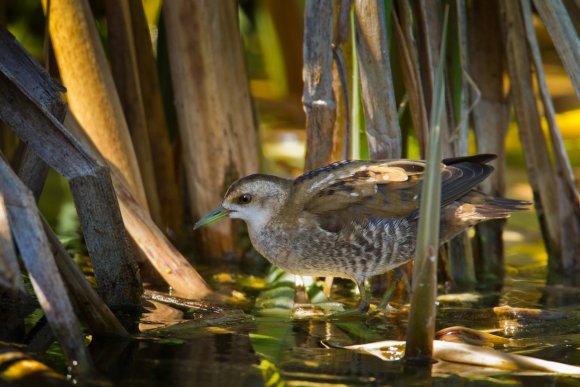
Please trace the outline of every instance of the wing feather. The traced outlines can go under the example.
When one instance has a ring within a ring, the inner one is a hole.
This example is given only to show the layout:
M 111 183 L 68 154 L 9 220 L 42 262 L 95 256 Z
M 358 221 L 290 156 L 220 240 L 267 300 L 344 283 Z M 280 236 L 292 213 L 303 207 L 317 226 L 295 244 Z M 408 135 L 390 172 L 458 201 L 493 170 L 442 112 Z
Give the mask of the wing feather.
M 314 170 L 296 179 L 293 184 L 292 205 L 316 216 L 323 228 L 335 231 L 353 221 L 368 216 L 381 218 L 408 216 L 417 212 L 420 201 L 422 183 L 426 166 L 425 161 L 403 160 L 363 161 L 351 161 L 347 160 Z M 441 165 L 442 183 L 442 207 L 447 205 L 467 194 L 493 171 L 492 167 L 485 164 L 493 159 L 493 155 L 478 155 L 445 160 Z

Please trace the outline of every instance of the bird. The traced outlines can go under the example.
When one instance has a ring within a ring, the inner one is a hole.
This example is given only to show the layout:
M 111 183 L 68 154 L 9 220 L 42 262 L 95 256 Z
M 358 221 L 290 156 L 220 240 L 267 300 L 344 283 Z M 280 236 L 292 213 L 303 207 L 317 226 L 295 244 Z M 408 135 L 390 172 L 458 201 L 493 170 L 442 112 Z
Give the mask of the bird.
M 413 259 L 415 254 L 422 186 L 426 171 L 427 162 L 419 160 L 393 159 L 376 161 L 354 160 L 343 160 L 310 171 L 293 180 L 265 174 L 253 174 L 237 180 L 229 187 L 221 204 L 194 225 L 194 230 L 227 217 L 242 219 L 247 225 L 249 237 L 255 249 L 271 263 L 292 274 L 306 276 L 347 278 L 354 281 L 360 292 L 360 300 L 356 309 L 365 314 L 370 306 L 368 294 L 365 289 L 365 279 L 387 272 Z M 512 212 L 526 209 L 530 202 L 489 196 L 476 190 L 476 186 L 490 175 L 494 169 L 488 163 L 497 157 L 491 153 L 471 156 L 444 159 L 440 164 L 441 192 L 440 242 L 444 243 L 469 227 L 486 220 L 508 218 Z

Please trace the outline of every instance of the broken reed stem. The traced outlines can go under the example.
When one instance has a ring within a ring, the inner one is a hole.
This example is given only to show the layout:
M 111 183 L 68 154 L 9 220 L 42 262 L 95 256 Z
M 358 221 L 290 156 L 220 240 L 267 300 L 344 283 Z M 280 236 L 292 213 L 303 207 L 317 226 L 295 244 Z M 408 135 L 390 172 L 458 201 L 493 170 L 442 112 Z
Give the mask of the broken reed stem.
M 119 209 L 108 173 L 64 127 L 47 108 L 59 100 L 58 92 L 63 90 L 55 84 L 41 67 L 36 64 L 8 32 L 0 30 L 2 56 L 10 58 L 0 63 L 0 118 L 11 127 L 21 140 L 47 164 L 67 179 L 71 187 L 83 233 L 92 263 L 100 293 L 109 307 L 127 308 L 132 310 L 140 308 L 141 284 L 137 269 L 128 245 Z
M 42 307 L 53 332 L 61 345 L 69 366 L 79 365 L 76 371 L 82 373 L 89 372 L 92 367 L 91 359 L 84 345 L 84 340 L 64 284 L 59 273 L 50 249 L 36 205 L 36 202 L 32 194 L 17 177 L 4 160 L 0 156 L 0 188 L 6 201 L 11 229 L 23 261 L 28 272 L 35 292 Z
M 167 239 L 144 210 L 140 207 L 120 172 L 112 167 L 111 172 L 112 181 L 117 197 L 126 230 L 129 235 L 134 241 L 141 252 L 175 292 L 184 297 L 196 299 L 211 293 L 211 290 L 202 278 L 186 259 Z M 66 116 L 65 124 L 74 136 L 89 149 L 96 157 L 105 162 L 103 155 L 101 155 L 77 121 L 70 114 Z

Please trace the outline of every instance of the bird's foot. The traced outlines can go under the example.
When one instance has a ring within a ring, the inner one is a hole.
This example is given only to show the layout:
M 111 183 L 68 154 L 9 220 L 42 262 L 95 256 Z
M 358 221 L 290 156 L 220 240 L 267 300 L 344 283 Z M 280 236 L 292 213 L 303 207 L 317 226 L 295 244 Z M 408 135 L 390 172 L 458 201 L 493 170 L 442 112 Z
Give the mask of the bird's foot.
M 338 302 L 324 302 L 315 304 L 309 303 L 295 303 L 292 309 L 292 317 L 298 319 L 302 318 L 321 317 L 337 311 L 343 309 L 343 304 Z
M 332 319 L 348 317 L 362 317 L 367 315 L 370 307 L 370 303 L 366 299 L 362 299 L 359 303 L 356 308 L 337 312 L 331 314 L 326 316 L 327 318 Z

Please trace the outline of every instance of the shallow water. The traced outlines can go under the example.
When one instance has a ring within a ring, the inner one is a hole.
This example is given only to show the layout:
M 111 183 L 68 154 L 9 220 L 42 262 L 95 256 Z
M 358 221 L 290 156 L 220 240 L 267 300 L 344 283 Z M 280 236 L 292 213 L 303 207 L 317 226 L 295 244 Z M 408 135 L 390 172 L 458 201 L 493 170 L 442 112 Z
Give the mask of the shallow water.
M 212 279 L 212 287 L 225 296 L 208 304 L 183 301 L 163 293 L 147 291 L 146 311 L 139 322 L 140 333 L 130 340 L 90 338 L 89 348 L 101 377 L 82 381 L 127 386 L 222 386 L 399 385 L 403 386 L 431 384 L 436 386 L 493 385 L 580 385 L 580 378 L 525 372 L 517 372 L 439 361 L 430 368 L 412 368 L 399 361 L 384 361 L 376 357 L 335 347 L 385 340 L 405 340 L 408 305 L 392 302 L 386 310 L 361 317 L 321 318 L 322 309 L 305 309 L 300 318 L 291 315 L 294 294 L 292 278 L 274 271 L 266 279 L 230 272 L 231 268 L 215 269 L 203 275 Z M 437 329 L 461 326 L 491 333 L 504 339 L 494 347 L 504 351 L 580 366 L 580 289 L 545 286 L 546 267 L 545 253 L 529 254 L 538 243 L 530 240 L 523 241 L 508 232 L 506 256 L 506 276 L 501 290 L 488 293 L 440 294 L 437 307 Z M 346 302 L 348 309 L 355 304 L 357 298 L 350 283 L 340 281 L 334 288 L 332 301 Z M 65 367 L 57 345 L 42 358 L 57 370 L 64 373 Z M 317 283 L 307 286 L 313 302 L 324 301 Z M 336 307 L 336 303 L 329 303 L 326 310 Z M 373 299 L 375 305 L 381 300 Z
M 325 348 L 321 342 L 331 342 L 336 345 L 348 345 L 390 339 L 404 339 L 407 315 L 404 308 L 364 318 L 342 318 L 336 321 L 328 321 L 318 318 L 297 319 L 273 313 L 259 316 L 225 310 L 216 312 L 198 311 L 183 311 L 154 302 L 147 307 L 156 311 L 143 316 L 150 321 L 142 325 L 142 329 L 152 328 L 152 320 L 166 326 L 147 330 L 129 342 L 92 342 L 90 347 L 98 367 L 106 380 L 112 381 L 116 385 L 202 385 L 215 386 L 308 385 L 407 385 L 432 381 L 434 385 L 495 384 L 577 385 L 580 381 L 571 377 L 521 374 L 494 369 L 443 362 L 434 365 L 431 373 L 421 370 L 405 368 L 401 362 L 386 362 L 374 357 L 341 349 Z M 521 308 L 528 306 L 537 307 L 537 298 L 531 296 L 529 290 L 537 283 L 518 280 L 496 295 L 461 297 L 469 301 L 440 301 L 438 308 L 438 328 L 459 325 L 490 331 L 500 336 L 513 339 L 513 344 L 504 350 L 580 366 L 580 313 L 576 305 L 550 309 L 537 313 L 538 309 L 489 308 L 490 299 L 499 299 L 502 305 L 516 304 Z
M 321 341 L 344 345 L 389 339 L 404 339 L 406 313 L 392 312 L 387 314 L 361 319 L 356 318 L 325 321 L 321 319 L 293 319 L 286 316 L 230 316 L 204 327 L 201 316 L 168 327 L 151 329 L 128 343 L 91 343 L 91 348 L 105 378 L 119 385 L 206 385 L 210 386 L 269 385 L 312 385 L 320 383 L 327 385 L 407 385 L 432 381 L 434 385 L 455 385 L 493 383 L 552 385 L 577 385 L 580 380 L 564 376 L 520 374 L 493 369 L 443 362 L 434 365 L 431 373 L 420 370 L 405 368 L 401 362 L 385 362 L 377 358 L 341 349 L 324 348 Z M 566 308 L 537 315 L 532 311 L 508 309 L 472 308 L 464 306 L 448 306 L 443 301 L 439 307 L 439 323 L 441 327 L 459 324 L 493 331 L 502 336 L 512 338 L 516 341 L 508 351 L 527 354 L 540 358 L 580 365 L 578 327 L 580 323 L 580 315 L 577 308 Z

